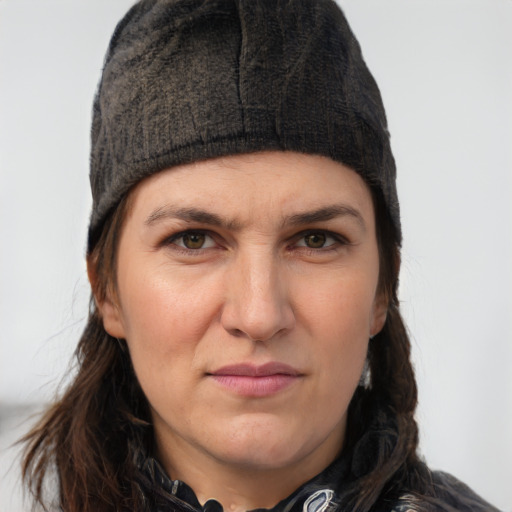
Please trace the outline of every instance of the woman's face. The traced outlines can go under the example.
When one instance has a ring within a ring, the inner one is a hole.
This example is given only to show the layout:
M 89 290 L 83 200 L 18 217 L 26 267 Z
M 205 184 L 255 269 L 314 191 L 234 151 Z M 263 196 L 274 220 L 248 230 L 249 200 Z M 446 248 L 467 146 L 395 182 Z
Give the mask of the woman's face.
M 363 370 L 369 336 L 379 331 L 385 321 L 386 302 L 377 296 L 379 263 L 371 192 L 357 173 L 325 157 L 283 152 L 269 152 L 210 160 L 164 170 L 137 185 L 120 239 L 117 264 L 117 297 L 100 304 L 106 330 L 115 337 L 126 339 L 137 377 L 150 404 L 160 456 L 173 478 L 179 477 L 180 465 L 212 463 L 232 468 L 267 469 L 310 467 L 313 475 L 334 459 L 343 444 L 347 409 Z

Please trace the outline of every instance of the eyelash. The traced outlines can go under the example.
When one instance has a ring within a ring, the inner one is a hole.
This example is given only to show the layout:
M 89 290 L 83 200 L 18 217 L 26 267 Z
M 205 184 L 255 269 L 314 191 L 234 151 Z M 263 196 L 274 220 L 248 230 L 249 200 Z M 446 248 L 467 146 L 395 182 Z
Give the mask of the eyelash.
M 305 251 L 309 254 L 319 254 L 319 252 L 325 252 L 338 250 L 342 246 L 350 245 L 350 243 L 344 236 L 327 230 L 317 229 L 311 229 L 298 233 L 289 239 L 294 242 L 288 246 L 291 250 L 298 250 Z M 173 250 L 177 251 L 185 255 L 191 255 L 198 256 L 203 254 L 207 250 L 215 248 L 213 247 L 202 247 L 195 249 L 185 247 L 175 243 L 186 236 L 203 235 L 215 241 L 216 237 L 210 232 L 206 230 L 192 229 L 177 233 L 167 238 L 162 242 L 161 246 L 173 246 Z M 305 245 L 296 245 L 301 241 L 311 235 L 320 235 L 325 236 L 326 240 L 330 239 L 334 242 L 326 246 L 316 248 Z

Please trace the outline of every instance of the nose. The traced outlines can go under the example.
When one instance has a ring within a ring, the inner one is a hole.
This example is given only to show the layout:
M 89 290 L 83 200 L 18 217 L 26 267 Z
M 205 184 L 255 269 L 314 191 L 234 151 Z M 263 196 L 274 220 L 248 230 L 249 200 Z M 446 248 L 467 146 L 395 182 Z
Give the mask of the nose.
M 244 336 L 254 341 L 268 341 L 290 331 L 295 324 L 295 315 L 290 300 L 287 279 L 275 257 L 269 254 L 252 254 L 246 257 L 240 257 L 229 273 L 226 298 L 222 312 L 221 321 L 225 329 L 231 334 L 238 337 Z

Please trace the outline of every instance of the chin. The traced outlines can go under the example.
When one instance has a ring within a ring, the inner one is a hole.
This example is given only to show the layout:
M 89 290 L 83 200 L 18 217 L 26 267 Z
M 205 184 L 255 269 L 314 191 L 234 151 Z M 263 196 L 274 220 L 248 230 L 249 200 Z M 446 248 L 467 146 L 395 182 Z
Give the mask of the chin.
M 255 471 L 264 470 L 281 469 L 294 464 L 302 459 L 302 446 L 290 446 L 284 447 L 281 443 L 275 444 L 267 439 L 265 440 L 256 440 L 245 445 L 236 444 L 231 447 L 224 446 L 221 452 L 218 456 L 223 462 L 232 466 Z
M 224 435 L 217 437 L 222 442 L 217 444 L 217 457 L 227 463 L 247 469 L 262 470 L 277 469 L 286 467 L 297 463 L 309 454 L 320 443 L 317 432 L 311 432 L 309 436 L 299 424 L 295 430 L 291 426 L 289 421 L 285 422 L 269 418 L 244 418 L 242 426 L 240 419 L 231 429 L 224 430 Z

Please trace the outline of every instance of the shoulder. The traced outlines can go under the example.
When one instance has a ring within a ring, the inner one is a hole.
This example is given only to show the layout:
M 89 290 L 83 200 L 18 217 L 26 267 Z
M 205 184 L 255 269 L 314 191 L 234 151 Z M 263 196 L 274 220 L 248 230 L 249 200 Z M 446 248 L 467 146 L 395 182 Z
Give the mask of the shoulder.
M 448 473 L 440 472 L 431 472 L 432 478 L 433 492 L 431 496 L 418 495 L 413 492 L 405 492 L 395 502 L 391 507 L 390 512 L 499 512 L 499 510 L 488 503 L 465 484 L 460 481 Z

